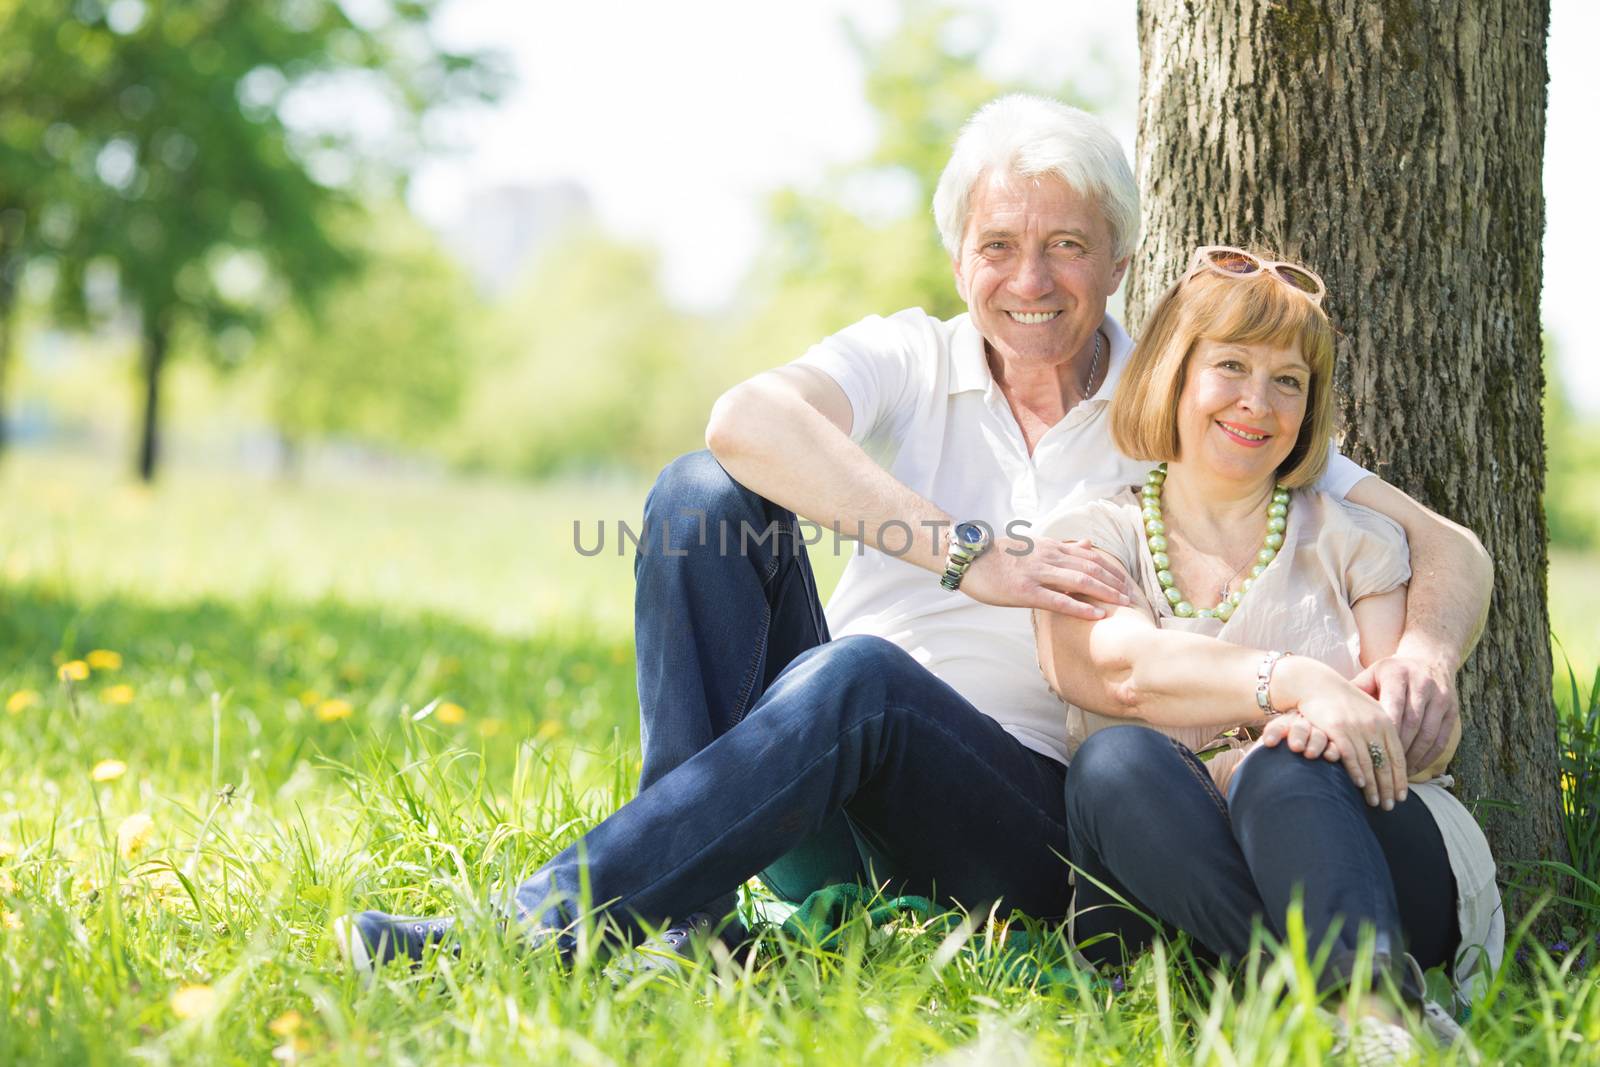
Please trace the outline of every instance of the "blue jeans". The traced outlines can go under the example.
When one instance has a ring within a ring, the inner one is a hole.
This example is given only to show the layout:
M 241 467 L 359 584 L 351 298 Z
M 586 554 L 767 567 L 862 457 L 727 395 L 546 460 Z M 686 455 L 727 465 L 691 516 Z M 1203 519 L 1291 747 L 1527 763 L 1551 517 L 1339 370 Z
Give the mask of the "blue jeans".
M 1163 924 L 1163 934 L 1186 930 L 1210 957 L 1239 960 L 1249 951 L 1253 923 L 1260 919 L 1276 938 L 1284 938 L 1286 913 L 1298 894 L 1313 952 L 1331 936 L 1332 952 L 1321 979 L 1327 989 L 1349 979 L 1363 929 L 1374 935 L 1375 966 L 1414 1000 L 1422 994 L 1399 964 L 1406 950 L 1425 968 L 1452 961 L 1459 938 L 1451 868 L 1442 838 L 1424 802 L 1413 793 L 1389 812 L 1368 806 L 1341 765 L 1307 759 L 1283 746 L 1253 752 L 1235 773 L 1225 799 L 1195 755 L 1162 733 L 1125 724 L 1093 733 L 1076 752 L 1066 778 L 1072 862 L 1080 868 L 1075 933 L 1083 949 L 1094 962 L 1116 962 L 1147 943 L 1158 932 L 1115 900 L 1119 896 Z
M 548 926 L 567 926 L 586 898 L 624 933 L 700 910 L 725 914 L 739 885 L 759 871 L 780 896 L 796 900 L 830 882 L 861 878 L 977 910 L 998 902 L 1040 917 L 1064 916 L 1069 898 L 1063 765 L 1026 748 L 892 642 L 862 634 L 831 641 L 794 515 L 738 485 L 707 452 L 683 456 L 663 472 L 645 503 L 646 532 L 637 559 L 636 639 L 644 757 L 639 795 L 529 877 L 515 892 L 520 917 Z

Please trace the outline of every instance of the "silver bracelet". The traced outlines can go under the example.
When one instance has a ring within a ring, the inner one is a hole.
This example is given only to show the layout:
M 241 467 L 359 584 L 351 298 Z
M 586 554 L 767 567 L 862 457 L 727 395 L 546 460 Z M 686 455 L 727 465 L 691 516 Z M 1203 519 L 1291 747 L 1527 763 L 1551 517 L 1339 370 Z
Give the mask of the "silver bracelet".
M 1264 655 L 1257 671 L 1256 704 L 1263 716 L 1269 718 L 1283 713 L 1281 710 L 1273 707 L 1269 697 L 1269 691 L 1273 672 L 1278 661 L 1291 653 L 1283 651 L 1271 651 Z

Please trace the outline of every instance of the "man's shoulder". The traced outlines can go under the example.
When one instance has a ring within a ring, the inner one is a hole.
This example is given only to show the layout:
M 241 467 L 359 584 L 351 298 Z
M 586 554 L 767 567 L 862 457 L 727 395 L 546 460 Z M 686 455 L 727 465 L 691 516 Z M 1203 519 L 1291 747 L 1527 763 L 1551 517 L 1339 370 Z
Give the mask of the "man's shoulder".
M 920 307 L 912 307 L 886 315 L 870 315 L 846 327 L 831 337 L 829 341 L 842 341 L 848 344 L 877 347 L 891 345 L 914 348 L 945 347 L 964 329 L 969 329 L 968 315 L 964 312 L 949 319 L 941 319 Z

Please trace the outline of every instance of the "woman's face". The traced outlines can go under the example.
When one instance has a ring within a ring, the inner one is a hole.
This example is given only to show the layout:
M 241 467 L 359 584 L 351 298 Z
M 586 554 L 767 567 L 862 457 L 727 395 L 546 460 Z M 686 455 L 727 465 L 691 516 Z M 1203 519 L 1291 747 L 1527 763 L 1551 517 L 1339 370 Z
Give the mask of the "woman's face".
M 1178 429 L 1182 461 L 1219 478 L 1248 483 L 1271 478 L 1293 449 L 1306 412 L 1311 372 L 1297 345 L 1289 348 L 1201 339 L 1189 356 L 1185 383 L 1178 404 Z

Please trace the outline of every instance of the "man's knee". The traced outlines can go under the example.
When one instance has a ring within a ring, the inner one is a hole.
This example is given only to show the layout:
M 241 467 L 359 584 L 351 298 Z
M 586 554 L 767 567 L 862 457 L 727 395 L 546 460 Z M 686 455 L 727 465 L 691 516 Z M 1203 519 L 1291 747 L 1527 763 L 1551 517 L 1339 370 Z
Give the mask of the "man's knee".
M 733 515 L 734 519 L 750 511 L 750 503 L 755 495 L 735 481 L 708 451 L 702 450 L 678 456 L 661 471 L 646 498 L 645 517 L 647 524 L 668 521 L 675 526 L 685 513 L 694 518 L 703 513 L 713 524 L 720 517 Z
M 1128 724 L 1109 727 L 1091 734 L 1073 754 L 1066 772 L 1065 786 L 1068 810 L 1085 814 L 1098 804 L 1127 796 L 1129 791 L 1139 789 L 1140 780 L 1155 772 L 1158 767 L 1174 755 L 1173 742 L 1167 736 L 1145 726 Z
M 680 455 L 663 469 L 646 497 L 642 527 L 638 537 L 641 558 L 683 556 L 694 550 L 720 546 L 730 552 L 738 550 L 740 530 L 749 526 L 761 534 L 762 498 L 736 482 L 707 450 Z
M 847 729 L 861 719 L 882 714 L 893 702 L 893 694 L 907 692 L 907 684 L 931 680 L 932 675 L 907 652 L 889 640 L 873 635 L 858 634 L 841 637 L 805 651 L 788 666 L 772 692 L 784 698 L 763 702 L 767 708 L 780 713 L 787 708 L 803 720 L 814 723 L 831 716 L 837 729 Z

